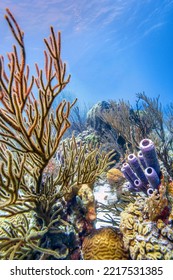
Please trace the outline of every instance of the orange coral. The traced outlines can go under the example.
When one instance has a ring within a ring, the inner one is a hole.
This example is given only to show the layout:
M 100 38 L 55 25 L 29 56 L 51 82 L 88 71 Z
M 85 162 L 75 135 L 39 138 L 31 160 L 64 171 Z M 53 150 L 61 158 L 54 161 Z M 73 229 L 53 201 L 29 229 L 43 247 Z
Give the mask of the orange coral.
M 90 205 L 89 205 L 87 209 L 87 212 L 85 217 L 87 221 L 92 222 L 94 222 L 95 221 L 97 217 L 95 208 L 95 204 L 94 203 Z
M 121 183 L 124 181 L 124 177 L 122 172 L 118 169 L 116 168 L 111 168 L 107 173 L 107 179 L 110 185 L 113 185 Z
M 96 215 L 95 204 L 93 191 L 89 184 L 82 184 L 78 192 L 78 196 L 82 199 L 83 204 L 86 209 L 86 215 L 85 217 L 87 221 L 92 222 L 96 220 Z
M 89 235 L 84 239 L 82 246 L 82 250 L 83 258 L 86 260 L 117 260 L 128 259 L 128 255 L 124 248 L 124 245 L 122 240 L 122 236 L 118 233 L 112 228 L 108 227 L 109 228 L 103 228 L 95 230 Z
M 167 191 L 169 196 L 171 196 L 173 199 L 173 181 L 169 182 L 169 183 L 167 187 Z
M 159 188 L 159 194 L 156 189 L 153 193 L 153 194 L 146 199 L 146 204 L 144 210 L 145 211 L 148 213 L 149 218 L 151 221 L 155 221 L 164 214 L 165 218 L 168 218 L 166 217 L 169 213 L 169 212 L 165 210 L 167 210 L 168 202 L 166 195 L 166 187 L 162 185 Z

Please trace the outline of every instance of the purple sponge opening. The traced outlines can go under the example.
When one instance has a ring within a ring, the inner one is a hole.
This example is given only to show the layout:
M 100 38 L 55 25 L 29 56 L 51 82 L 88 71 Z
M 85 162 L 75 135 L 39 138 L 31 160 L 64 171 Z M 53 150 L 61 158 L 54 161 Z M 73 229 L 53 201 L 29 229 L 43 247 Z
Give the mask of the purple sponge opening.
M 137 176 L 142 182 L 145 186 L 147 186 L 148 182 L 143 170 L 142 169 L 139 163 L 138 159 L 134 154 L 130 154 L 128 157 L 128 161 L 133 170 L 136 174 Z
M 159 183 L 160 185 L 160 180 L 155 170 L 153 170 L 155 169 L 151 167 L 147 167 L 145 170 L 145 174 L 148 180 L 151 187 L 151 188 L 156 189 L 158 189 Z
M 140 143 L 140 148 L 142 152 L 144 159 L 148 167 L 150 167 L 154 168 L 158 176 L 160 177 L 161 173 L 159 164 L 157 156 L 153 142 L 149 139 L 143 139 Z

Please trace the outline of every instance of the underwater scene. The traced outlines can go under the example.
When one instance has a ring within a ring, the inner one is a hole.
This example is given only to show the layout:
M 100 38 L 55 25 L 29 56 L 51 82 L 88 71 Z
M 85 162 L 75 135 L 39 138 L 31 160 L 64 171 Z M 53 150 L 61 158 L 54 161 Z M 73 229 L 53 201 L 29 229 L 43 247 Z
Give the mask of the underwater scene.
M 173 260 L 173 103 L 171 99 L 165 110 L 162 105 L 159 97 L 150 97 L 144 92 L 137 94 L 135 105 L 124 99 L 101 100 L 89 107 L 81 107 L 76 97 L 72 100 L 64 95 L 64 90 L 70 82 L 71 77 L 67 70 L 68 66 L 62 59 L 63 44 L 61 42 L 61 33 L 51 26 L 49 37 L 44 40 L 44 68 L 35 63 L 36 75 L 32 74 L 31 68 L 28 64 L 24 33 L 14 14 L 10 9 L 6 9 L 4 20 L 10 31 L 15 43 L 6 57 L 0 55 L 0 260 Z

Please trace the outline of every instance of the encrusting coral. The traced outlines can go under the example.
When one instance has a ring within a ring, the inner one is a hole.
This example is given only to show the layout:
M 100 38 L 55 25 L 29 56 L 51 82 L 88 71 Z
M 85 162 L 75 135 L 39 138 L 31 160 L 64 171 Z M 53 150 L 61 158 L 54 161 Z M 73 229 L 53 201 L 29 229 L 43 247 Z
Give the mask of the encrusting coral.
M 146 206 L 146 198 L 139 197 L 134 203 L 130 203 L 126 208 L 121 214 L 120 229 L 123 236 L 124 245 L 126 249 L 130 252 L 130 257 L 134 260 L 164 260 L 173 259 L 173 229 L 171 225 L 164 221 L 162 217 L 154 221 L 150 220 L 149 216 L 147 211 L 151 211 L 151 209 Z
M 53 27 L 51 27 L 49 40 L 44 40 L 47 50 L 44 51 L 44 67 L 43 71 L 36 63 L 36 76 L 30 76 L 30 69 L 26 62 L 26 54 L 24 40 L 24 34 L 10 11 L 7 8 L 5 18 L 17 43 L 13 48 L 12 52 L 8 54 L 8 67 L 6 67 L 2 55 L 0 59 L 0 161 L 0 215 L 10 222 L 9 218 L 22 213 L 27 225 L 18 229 L 12 225 L 6 230 L 4 225 L 2 229 L 6 236 L 1 238 L 0 244 L 3 254 L 2 258 L 16 259 L 19 255 L 23 258 L 22 248 L 27 246 L 37 252 L 37 258 L 52 256 L 59 259 L 69 258 L 73 248 L 68 249 L 69 240 L 64 243 L 65 238 L 71 240 L 75 233 L 78 240 L 78 234 L 75 230 L 75 220 L 73 225 L 68 222 L 69 203 L 77 204 L 75 197 L 77 193 L 73 192 L 73 186 L 79 189 L 82 184 L 92 183 L 108 167 L 110 160 L 110 154 L 103 154 L 95 147 L 87 146 L 78 148 L 74 139 L 63 144 L 63 162 L 58 166 L 54 157 L 64 134 L 70 126 L 69 117 L 71 109 L 77 100 L 71 103 L 65 100 L 61 101 L 54 112 L 52 108 L 53 102 L 70 81 L 70 75 L 66 76 L 66 65 L 61 58 L 61 35 L 59 31 L 56 37 Z M 27 222 L 27 214 L 34 211 L 38 226 L 34 235 L 37 243 L 32 243 L 33 237 L 30 238 L 30 228 Z M 59 240 L 56 247 L 53 242 L 56 236 Z M 38 90 L 38 98 L 33 94 L 34 89 Z M 26 254 L 25 258 L 34 258 L 32 254 Z M 56 166 L 52 172 L 51 162 Z M 85 220 L 85 214 L 80 210 L 83 214 L 82 219 Z M 78 204 L 73 210 L 80 208 Z
M 83 258 L 86 260 L 119 260 L 128 259 L 128 254 L 124 247 L 121 234 L 117 233 L 118 232 L 114 229 L 109 227 L 107 228 L 102 228 L 97 230 L 93 230 L 93 232 L 91 232 L 91 234 L 84 238 L 84 240 L 82 246 L 82 250 Z

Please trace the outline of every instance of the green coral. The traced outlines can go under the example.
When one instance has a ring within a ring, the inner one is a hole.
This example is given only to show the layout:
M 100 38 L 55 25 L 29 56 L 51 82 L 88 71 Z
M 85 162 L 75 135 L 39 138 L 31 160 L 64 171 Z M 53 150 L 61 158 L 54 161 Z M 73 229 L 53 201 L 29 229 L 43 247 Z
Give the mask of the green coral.
M 88 143 L 92 143 L 93 145 L 97 145 L 99 142 L 99 137 L 96 135 L 94 134 L 96 133 L 92 133 L 88 135 L 85 137 L 86 142 Z

